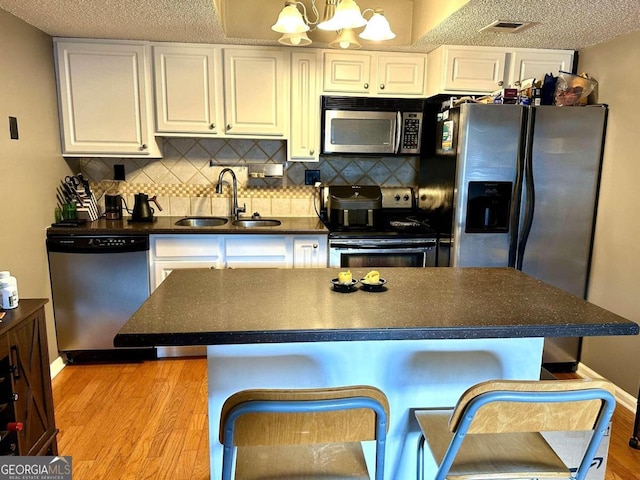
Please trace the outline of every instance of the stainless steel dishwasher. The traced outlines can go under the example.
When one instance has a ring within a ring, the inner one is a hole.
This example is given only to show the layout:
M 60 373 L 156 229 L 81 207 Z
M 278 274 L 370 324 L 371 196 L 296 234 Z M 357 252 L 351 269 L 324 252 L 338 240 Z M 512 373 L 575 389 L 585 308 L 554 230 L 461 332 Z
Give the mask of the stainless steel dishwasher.
M 47 246 L 58 349 L 67 359 L 68 363 L 80 363 L 100 361 L 126 361 L 156 358 L 156 349 L 116 349 L 113 345 L 113 338 L 124 324 L 150 295 L 148 257 L 149 243 L 147 235 L 52 235 L 47 236 Z

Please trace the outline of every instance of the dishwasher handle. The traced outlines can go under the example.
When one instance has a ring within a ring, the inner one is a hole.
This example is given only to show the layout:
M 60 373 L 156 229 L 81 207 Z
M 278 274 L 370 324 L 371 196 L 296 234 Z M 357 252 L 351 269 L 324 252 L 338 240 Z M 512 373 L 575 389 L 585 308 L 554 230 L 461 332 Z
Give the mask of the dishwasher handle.
M 46 238 L 47 252 L 55 252 L 75 254 L 98 254 L 121 253 L 149 251 L 149 240 L 148 235 L 118 235 L 114 236 L 104 235 L 68 235 L 64 236 L 50 236 Z

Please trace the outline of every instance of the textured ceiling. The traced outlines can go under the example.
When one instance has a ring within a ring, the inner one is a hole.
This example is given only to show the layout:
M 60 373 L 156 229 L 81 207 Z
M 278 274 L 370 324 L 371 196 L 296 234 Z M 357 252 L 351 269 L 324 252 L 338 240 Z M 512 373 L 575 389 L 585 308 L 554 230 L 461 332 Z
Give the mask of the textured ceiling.
M 362 44 L 364 48 L 427 52 L 443 44 L 576 49 L 600 43 L 621 35 L 640 29 L 640 0 L 531 0 L 527 1 L 501 0 L 470 0 L 467 4 L 420 37 L 411 45 Z M 253 23 L 262 33 L 252 39 L 227 38 L 213 0 L 0 0 L 0 7 L 52 36 L 127 39 L 197 43 L 277 45 L 278 35 L 268 30 L 277 17 L 253 19 Z M 532 21 L 535 25 L 517 34 L 478 32 L 481 28 L 497 20 Z M 223 9 L 247 9 L 247 0 L 224 0 Z M 272 5 L 276 13 L 284 4 L 284 0 L 263 0 Z M 393 30 L 411 30 L 411 25 L 395 25 L 391 21 Z M 413 0 L 414 4 L 429 2 L 440 2 L 444 0 Z M 326 47 L 326 43 L 313 42 L 312 47 Z M 247 21 L 252 21 L 251 11 L 246 11 Z M 318 7 L 322 11 L 323 0 L 317 0 Z M 374 3 L 384 6 L 386 0 L 379 0 Z

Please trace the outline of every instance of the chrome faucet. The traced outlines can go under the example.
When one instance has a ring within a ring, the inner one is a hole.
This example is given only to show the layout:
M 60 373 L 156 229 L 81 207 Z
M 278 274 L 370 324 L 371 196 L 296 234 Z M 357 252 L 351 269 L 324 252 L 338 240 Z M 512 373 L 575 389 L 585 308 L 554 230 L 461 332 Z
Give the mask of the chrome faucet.
M 222 193 L 222 183 L 223 177 L 226 172 L 230 173 L 232 177 L 232 186 L 233 200 L 232 215 L 234 220 L 239 220 L 239 214 L 246 212 L 246 203 L 241 207 L 238 206 L 238 200 L 237 179 L 235 174 L 232 169 L 228 168 L 224 168 L 220 172 L 217 185 L 215 191 L 218 195 Z

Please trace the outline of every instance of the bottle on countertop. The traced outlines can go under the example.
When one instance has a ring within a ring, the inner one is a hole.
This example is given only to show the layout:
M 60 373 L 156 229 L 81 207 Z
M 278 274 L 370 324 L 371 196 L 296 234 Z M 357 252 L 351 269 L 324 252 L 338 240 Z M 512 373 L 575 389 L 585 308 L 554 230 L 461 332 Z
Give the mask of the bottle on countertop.
M 1 303 L 0 307 L 3 309 L 12 309 L 18 307 L 19 300 L 17 282 L 16 278 L 12 276 L 9 271 L 0 271 L 0 281 Z

